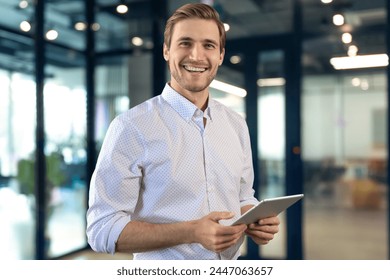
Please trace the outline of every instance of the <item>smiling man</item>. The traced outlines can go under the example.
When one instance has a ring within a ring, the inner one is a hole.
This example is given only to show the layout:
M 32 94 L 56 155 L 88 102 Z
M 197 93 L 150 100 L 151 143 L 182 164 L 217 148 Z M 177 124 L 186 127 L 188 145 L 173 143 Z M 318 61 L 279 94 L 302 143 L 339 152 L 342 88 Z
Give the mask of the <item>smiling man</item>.
M 189 19 L 178 21 L 174 26 L 174 31 L 171 36 L 167 38 L 164 44 L 164 57 L 168 62 L 171 75 L 171 79 L 170 86 L 193 103 L 199 108 L 204 110 L 207 104 L 208 96 L 208 87 L 217 74 L 218 67 L 222 64 L 224 55 L 224 48 L 221 49 L 220 36 L 220 32 L 216 23 L 211 20 L 203 20 L 196 18 L 189 18 Z M 171 27 L 168 23 L 167 29 Z
M 224 226 L 226 220 L 235 219 L 259 202 L 254 196 L 252 159 L 249 135 L 245 120 L 238 114 L 212 99 L 209 93 L 209 87 L 224 59 L 226 35 L 223 25 L 214 9 L 206 4 L 188 4 L 181 7 L 168 19 L 164 35 L 163 55 L 168 64 L 171 77 L 161 94 L 131 109 L 115 118 L 108 129 L 90 184 L 89 208 L 87 214 L 87 230 L 88 242 L 95 251 L 111 253 L 120 252 L 132 252 L 135 259 L 237 259 L 240 253 L 239 249 L 245 235 L 249 236 L 258 244 L 267 244 L 279 230 L 279 217 L 270 217 L 249 225 Z

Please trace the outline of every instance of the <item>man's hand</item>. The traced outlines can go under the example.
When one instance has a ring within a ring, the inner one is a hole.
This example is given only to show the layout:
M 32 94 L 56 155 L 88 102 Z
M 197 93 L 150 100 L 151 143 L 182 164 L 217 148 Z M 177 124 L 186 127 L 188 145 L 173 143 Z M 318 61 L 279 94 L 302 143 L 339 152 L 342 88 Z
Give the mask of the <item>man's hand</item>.
M 194 234 L 194 238 L 195 242 L 202 244 L 206 249 L 216 252 L 221 252 L 238 242 L 238 241 L 248 227 L 246 225 L 226 226 L 219 224 L 219 220 L 226 219 L 231 219 L 234 215 L 234 213 L 228 212 L 213 212 L 208 215 L 193 222 L 196 224 Z
M 263 245 L 267 244 L 273 239 L 275 234 L 278 233 L 279 229 L 280 219 L 276 216 L 272 217 L 271 217 L 260 220 L 256 223 L 252 224 L 250 224 L 245 232 L 246 234 L 252 238 L 255 243 L 259 245 Z

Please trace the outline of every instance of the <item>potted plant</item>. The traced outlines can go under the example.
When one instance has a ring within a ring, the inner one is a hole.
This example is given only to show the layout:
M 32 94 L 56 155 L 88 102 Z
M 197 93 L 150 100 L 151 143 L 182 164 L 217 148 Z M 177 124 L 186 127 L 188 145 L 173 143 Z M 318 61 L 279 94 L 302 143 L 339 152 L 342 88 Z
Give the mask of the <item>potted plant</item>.
M 46 157 L 46 186 L 45 190 L 46 206 L 46 230 L 49 221 L 57 205 L 53 203 L 52 196 L 54 188 L 60 186 L 64 184 L 66 180 L 65 170 L 65 166 L 63 161 L 62 156 L 59 152 L 54 152 L 47 156 Z M 18 163 L 18 169 L 17 178 L 19 183 L 20 189 L 20 193 L 28 196 L 31 201 L 35 201 L 35 160 L 30 158 L 31 159 L 21 159 Z M 46 236 L 47 243 L 46 246 L 46 250 L 48 250 L 50 246 L 50 237 Z M 35 211 L 35 202 L 31 203 L 32 211 Z

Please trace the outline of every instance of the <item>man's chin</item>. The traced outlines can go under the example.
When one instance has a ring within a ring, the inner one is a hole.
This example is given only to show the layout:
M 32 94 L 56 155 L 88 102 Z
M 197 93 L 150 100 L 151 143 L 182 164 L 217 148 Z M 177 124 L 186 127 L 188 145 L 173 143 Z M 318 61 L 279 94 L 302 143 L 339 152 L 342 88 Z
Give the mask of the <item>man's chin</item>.
M 202 92 L 208 88 L 208 86 L 193 86 L 189 87 L 185 87 L 186 90 L 191 92 L 196 93 Z
M 195 83 L 187 84 L 184 88 L 189 91 L 196 93 L 197 92 L 202 92 L 206 90 L 208 88 L 212 81 L 207 81 L 209 82 L 205 82 L 197 84 Z
M 207 90 L 213 79 L 208 79 L 212 77 L 208 77 L 206 80 L 205 77 L 200 78 L 200 77 L 196 78 L 192 77 L 185 77 L 181 76 L 178 77 L 174 75 L 172 75 L 172 79 L 175 80 L 175 84 L 176 84 L 183 89 L 190 92 L 196 93 L 201 92 L 205 92 L 203 91 Z

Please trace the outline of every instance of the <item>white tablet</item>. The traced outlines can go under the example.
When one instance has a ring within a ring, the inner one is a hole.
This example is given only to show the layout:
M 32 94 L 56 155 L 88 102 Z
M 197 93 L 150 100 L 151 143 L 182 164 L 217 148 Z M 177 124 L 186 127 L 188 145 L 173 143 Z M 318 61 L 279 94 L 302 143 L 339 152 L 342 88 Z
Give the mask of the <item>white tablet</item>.
M 296 194 L 298 195 L 283 196 L 281 197 L 269 198 L 261 200 L 257 206 L 255 206 L 242 215 L 238 220 L 234 221 L 231 225 L 244 224 L 249 224 L 257 222 L 260 219 L 272 216 L 276 216 L 298 201 L 303 198 L 304 194 Z

